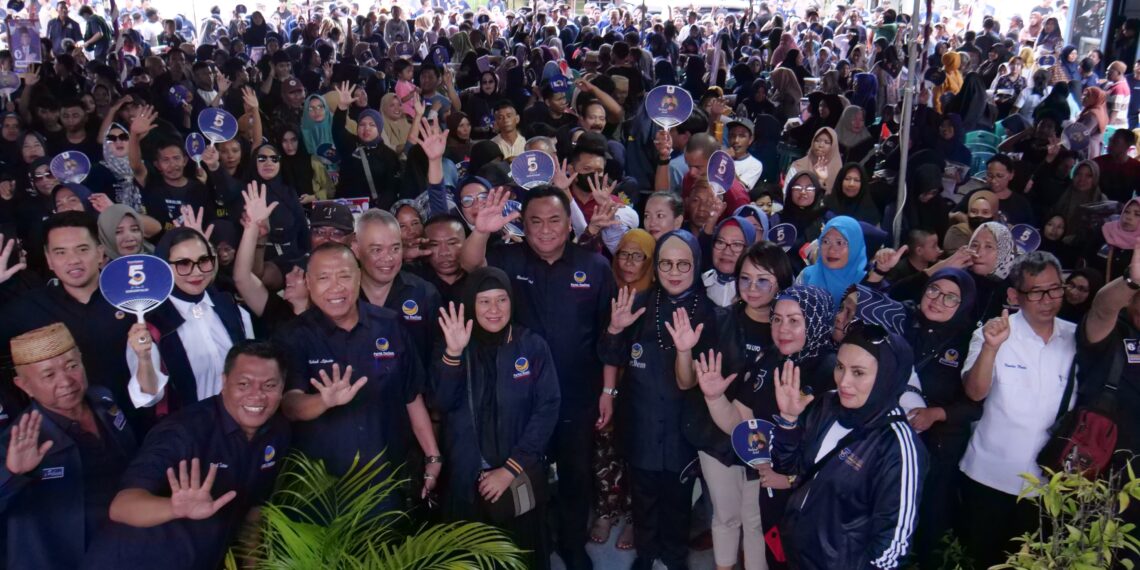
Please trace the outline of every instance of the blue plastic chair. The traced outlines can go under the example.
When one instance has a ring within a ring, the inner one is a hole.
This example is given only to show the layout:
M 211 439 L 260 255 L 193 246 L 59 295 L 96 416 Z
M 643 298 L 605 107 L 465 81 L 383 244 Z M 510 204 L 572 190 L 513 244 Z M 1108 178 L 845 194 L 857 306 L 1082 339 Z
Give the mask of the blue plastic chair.
M 978 151 L 973 153 L 971 162 L 969 175 L 972 176 L 985 171 L 987 162 L 996 154 L 992 152 L 988 152 Z
M 989 131 L 971 131 L 966 134 L 965 141 L 967 144 L 976 143 L 986 144 L 996 148 L 1000 144 L 1001 140 L 997 135 Z
M 987 152 L 995 155 L 998 151 L 996 147 L 985 143 L 977 142 L 970 142 L 965 144 L 966 148 L 972 152 L 970 153 L 983 152 Z

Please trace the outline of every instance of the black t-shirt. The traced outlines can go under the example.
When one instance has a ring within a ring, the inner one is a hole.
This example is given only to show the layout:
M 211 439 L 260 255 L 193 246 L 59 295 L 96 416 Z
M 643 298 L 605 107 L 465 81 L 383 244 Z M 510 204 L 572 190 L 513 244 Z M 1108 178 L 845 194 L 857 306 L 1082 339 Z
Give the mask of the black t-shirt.
M 1078 326 L 1078 394 L 1082 404 L 1094 403 L 1103 390 L 1105 380 L 1113 371 L 1114 367 L 1119 367 L 1120 373 L 1115 401 L 1118 412 L 1113 416 L 1117 424 L 1118 432 L 1117 449 L 1134 452 L 1140 448 L 1140 415 L 1134 412 L 1140 409 L 1140 332 L 1122 316 L 1117 322 L 1116 327 L 1100 343 L 1091 343 L 1087 341 L 1085 326 L 1083 322 Z
M 159 175 L 152 173 L 143 191 L 142 201 L 146 214 L 158 220 L 162 224 L 164 231 L 174 228 L 174 222 L 181 219 L 181 206 L 186 205 L 192 206 L 196 212 L 201 209 L 206 219 L 204 223 L 211 221 L 214 217 L 214 206 L 211 194 L 206 186 L 194 179 L 189 179 L 185 185 L 180 187 L 171 186 Z

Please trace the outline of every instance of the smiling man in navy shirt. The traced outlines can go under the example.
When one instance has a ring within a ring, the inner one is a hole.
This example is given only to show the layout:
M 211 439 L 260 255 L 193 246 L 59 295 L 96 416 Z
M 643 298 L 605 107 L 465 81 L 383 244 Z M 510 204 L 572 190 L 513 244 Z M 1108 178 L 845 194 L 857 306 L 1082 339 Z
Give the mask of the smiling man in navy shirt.
M 221 394 L 191 405 L 165 419 L 149 433 L 140 451 L 123 476 L 121 489 L 110 505 L 110 519 L 115 522 L 97 540 L 85 560 L 85 568 L 160 568 L 164 570 L 218 568 L 241 530 L 258 525 L 261 505 L 268 499 L 290 446 L 290 426 L 277 411 L 283 395 L 286 360 L 279 347 L 265 341 L 243 341 L 232 347 L 225 359 Z
M 505 217 L 501 214 L 507 197 L 502 191 L 493 191 L 476 217 L 475 227 L 463 246 L 460 259 L 464 270 L 470 272 L 486 264 L 502 269 L 512 280 L 518 299 L 514 309 L 518 322 L 543 337 L 549 344 L 560 384 L 561 400 L 559 421 L 552 444 L 559 477 L 559 553 L 570 570 L 591 569 L 592 564 L 585 550 L 589 509 L 592 494 L 593 474 L 591 468 L 595 424 L 602 399 L 613 399 L 617 390 L 602 393 L 602 364 L 598 356 L 597 341 L 609 322 L 610 304 L 615 288 L 612 271 L 605 258 L 570 242 L 570 208 L 566 194 L 554 186 L 544 185 L 529 189 L 524 200 L 522 215 L 525 243 L 487 249 L 489 236 L 497 233 L 518 214 Z
M 415 436 L 426 459 L 423 495 L 436 485 L 442 461 L 422 394 L 425 383 L 425 373 L 412 337 L 394 312 L 361 300 L 361 270 L 350 248 L 338 243 L 327 243 L 315 249 L 310 257 L 306 277 L 312 307 L 295 319 L 280 337 L 291 358 L 291 372 L 283 404 L 284 414 L 295 423 L 297 450 L 324 462 L 331 473 L 338 476 L 347 472 L 357 456 L 365 463 L 384 451 L 384 461 L 396 466 L 406 463 L 411 436 Z M 398 498 L 394 493 L 381 510 L 394 507 Z M 387 470 L 377 476 L 388 476 Z

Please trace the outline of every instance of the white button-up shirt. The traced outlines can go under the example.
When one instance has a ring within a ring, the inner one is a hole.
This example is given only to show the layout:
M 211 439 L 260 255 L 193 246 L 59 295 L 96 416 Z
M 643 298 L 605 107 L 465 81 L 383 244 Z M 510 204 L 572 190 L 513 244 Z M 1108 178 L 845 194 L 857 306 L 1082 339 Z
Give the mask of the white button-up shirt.
M 214 304 L 208 292 L 199 303 L 188 302 L 172 296 L 170 300 L 184 320 L 177 330 L 196 381 L 198 401 L 217 395 L 220 391 L 225 358 L 233 343 L 220 318 L 214 310 Z M 156 374 L 157 391 L 152 395 L 142 391 L 137 377 L 138 357 L 129 345 L 126 350 L 127 360 L 131 375 L 128 385 L 128 393 L 134 406 L 139 408 L 155 406 L 163 397 L 170 377 L 161 371 L 161 355 L 158 345 L 153 345 L 150 358 Z M 243 308 L 239 307 L 246 339 L 253 338 L 253 328 L 249 313 Z
M 1000 346 L 994 361 L 992 386 L 984 404 L 984 412 L 976 427 L 960 465 L 961 470 L 974 481 L 1007 494 L 1018 495 L 1027 483 L 1019 476 L 1024 473 L 1041 476 L 1036 457 L 1049 438 L 1048 430 L 1055 422 L 1076 350 L 1076 325 L 1055 318 L 1052 337 L 1046 343 L 1034 332 L 1021 313 L 1010 316 L 1010 337 Z M 980 326 L 973 334 L 963 374 L 974 366 L 984 343 L 983 330 Z M 1069 406 L 1076 400 L 1071 396 Z

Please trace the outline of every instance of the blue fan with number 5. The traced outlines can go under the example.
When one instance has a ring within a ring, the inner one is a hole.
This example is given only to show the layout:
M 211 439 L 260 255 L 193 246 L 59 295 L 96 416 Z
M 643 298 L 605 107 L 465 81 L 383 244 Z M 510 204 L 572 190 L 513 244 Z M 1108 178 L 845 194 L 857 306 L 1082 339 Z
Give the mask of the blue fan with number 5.
M 109 303 L 119 309 L 137 315 L 138 322 L 142 323 L 144 314 L 165 302 L 172 292 L 174 281 L 174 276 L 167 262 L 157 256 L 138 254 L 120 257 L 108 263 L 101 272 L 99 282 L 101 292 Z
M 214 144 L 232 140 L 238 132 L 238 122 L 231 113 L 219 108 L 207 108 L 200 113 L 198 119 L 198 127 L 202 134 Z

